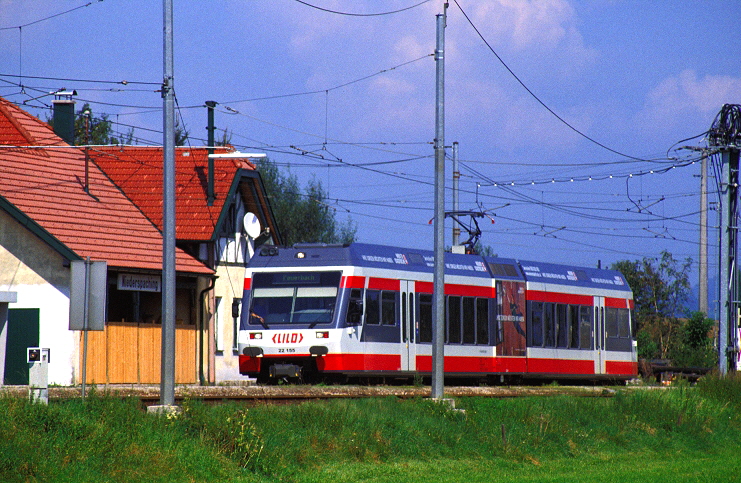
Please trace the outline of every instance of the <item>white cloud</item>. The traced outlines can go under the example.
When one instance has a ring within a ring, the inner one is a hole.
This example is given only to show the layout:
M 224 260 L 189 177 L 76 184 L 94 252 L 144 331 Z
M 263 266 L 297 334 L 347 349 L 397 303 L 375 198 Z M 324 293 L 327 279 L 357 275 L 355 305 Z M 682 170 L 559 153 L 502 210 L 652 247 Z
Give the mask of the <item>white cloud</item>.
M 548 54 L 557 57 L 558 61 L 572 67 L 580 67 L 594 60 L 596 52 L 586 46 L 577 25 L 577 17 L 575 11 L 567 0 L 496 0 L 476 3 L 471 10 L 466 12 L 482 34 L 496 48 L 501 45 L 505 50 L 519 55 L 532 54 L 537 55 Z
M 686 124 L 688 118 L 694 118 L 707 123 L 707 119 L 712 119 L 724 103 L 741 103 L 741 78 L 707 75 L 699 78 L 695 70 L 683 70 L 679 75 L 667 78 L 648 93 L 644 108 L 637 114 L 637 123 L 647 129 L 661 133 L 669 129 Z M 698 126 L 692 129 L 701 129 L 710 128 L 709 123 L 706 127 Z
M 412 35 L 403 35 L 393 46 L 396 62 L 403 62 L 422 57 L 423 55 L 432 53 L 434 50 L 434 45 L 430 45 L 429 43 L 423 43 L 419 37 Z

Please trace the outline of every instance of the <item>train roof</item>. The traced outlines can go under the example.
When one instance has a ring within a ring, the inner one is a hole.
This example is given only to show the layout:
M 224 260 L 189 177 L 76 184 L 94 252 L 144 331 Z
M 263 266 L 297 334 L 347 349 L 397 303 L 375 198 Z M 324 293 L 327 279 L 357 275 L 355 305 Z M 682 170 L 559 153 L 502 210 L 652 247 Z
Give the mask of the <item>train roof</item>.
M 625 278 L 620 272 L 613 270 L 588 267 L 580 267 L 540 262 L 520 260 L 519 263 L 527 282 L 555 283 L 561 285 L 570 285 L 630 292 L 631 290 Z
M 333 245 L 301 244 L 290 247 L 264 247 L 256 252 L 249 264 L 250 268 L 263 267 L 285 267 L 356 266 L 406 271 L 432 273 L 434 269 L 434 259 L 432 251 L 360 243 L 354 243 L 349 245 Z M 446 274 L 487 278 L 492 277 L 483 256 L 445 253 Z M 498 278 L 525 280 L 515 260 L 495 259 L 503 266 L 508 265 L 509 269 Z
M 357 266 L 415 272 L 433 273 L 434 269 L 434 255 L 432 251 L 359 243 L 347 245 L 301 244 L 290 247 L 265 246 L 258 250 L 249 263 L 250 268 L 273 267 L 284 267 L 289 268 L 335 266 Z M 446 274 L 474 277 L 524 281 L 598 288 L 630 292 L 627 282 L 619 271 L 514 259 L 450 253 L 445 253 Z

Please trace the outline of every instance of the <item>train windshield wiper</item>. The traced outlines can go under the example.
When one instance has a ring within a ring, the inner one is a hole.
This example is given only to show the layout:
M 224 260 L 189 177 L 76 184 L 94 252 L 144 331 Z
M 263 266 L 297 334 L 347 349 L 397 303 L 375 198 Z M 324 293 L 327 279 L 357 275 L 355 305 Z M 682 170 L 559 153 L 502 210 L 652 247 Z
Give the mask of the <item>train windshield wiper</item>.
M 269 330 L 270 329 L 268 325 L 266 323 L 263 317 L 260 316 L 253 312 L 251 312 L 250 317 L 252 320 L 256 320 L 263 326 L 265 330 Z

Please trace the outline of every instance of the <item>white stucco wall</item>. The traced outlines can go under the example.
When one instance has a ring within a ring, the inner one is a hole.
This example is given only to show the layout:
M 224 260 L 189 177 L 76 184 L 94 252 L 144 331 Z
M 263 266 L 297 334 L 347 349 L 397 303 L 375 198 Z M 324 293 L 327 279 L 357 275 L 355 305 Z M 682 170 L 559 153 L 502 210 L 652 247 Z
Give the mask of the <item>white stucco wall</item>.
M 39 346 L 50 348 L 49 384 L 68 385 L 74 383 L 74 375 L 78 365 L 77 356 L 77 348 L 79 337 L 76 332 L 68 331 L 69 311 L 69 296 L 70 270 L 64 258 L 30 231 L 18 223 L 5 212 L 0 211 L 0 291 L 17 292 L 17 302 L 9 305 L 9 309 L 39 308 Z M 4 358 L 4 350 L 0 350 Z
M 50 362 L 48 368 L 49 384 L 62 385 L 72 385 L 75 381 L 75 372 L 79 363 L 77 358 L 78 350 L 79 332 L 68 330 L 69 318 L 69 298 L 50 284 L 41 284 L 37 285 L 14 285 L 12 289 L 18 293 L 18 302 L 11 305 L 10 309 L 39 308 L 39 347 L 50 348 Z
M 234 334 L 233 328 L 234 322 L 232 315 L 232 303 L 235 297 L 241 299 L 243 292 L 245 270 L 243 266 L 235 265 L 221 265 L 217 270 L 218 277 L 214 290 L 214 297 L 221 297 L 221 307 L 218 313 L 219 319 L 216 324 L 214 337 L 220 339 L 220 350 L 216 350 L 214 359 L 215 369 L 215 382 L 219 383 L 239 381 L 246 381 L 245 377 L 239 374 L 238 361 L 238 354 L 232 349 Z

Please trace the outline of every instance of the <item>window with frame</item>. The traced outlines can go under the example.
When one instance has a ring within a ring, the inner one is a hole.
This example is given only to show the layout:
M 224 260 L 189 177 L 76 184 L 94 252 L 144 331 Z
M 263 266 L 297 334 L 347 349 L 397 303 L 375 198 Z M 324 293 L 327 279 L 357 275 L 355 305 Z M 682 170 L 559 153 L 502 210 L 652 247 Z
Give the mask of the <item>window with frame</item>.
M 418 319 L 419 325 L 419 341 L 423 343 L 432 343 L 432 294 L 419 294 L 417 298 L 419 302 L 419 315 Z
M 488 345 L 490 341 L 489 340 L 489 300 L 482 298 L 476 298 L 476 344 L 481 345 Z
M 569 348 L 580 348 L 579 329 L 579 323 L 580 305 L 569 305 L 569 323 L 570 331 Z
M 580 307 L 579 323 L 580 345 L 580 349 L 593 349 L 593 327 L 594 321 L 592 313 L 592 307 L 590 306 L 584 305 Z
M 555 307 L 556 324 L 557 334 L 557 348 L 567 348 L 569 341 L 569 323 L 568 319 L 569 313 L 567 304 L 556 304 Z
M 397 304 L 397 293 L 390 291 L 381 291 L 381 324 L 385 326 L 396 326 Z
M 463 336 L 462 340 L 463 344 L 476 344 L 476 324 L 475 299 L 472 297 L 463 297 L 462 302 L 462 310 L 463 314 L 462 318 L 463 330 Z
M 447 296 L 447 304 L 446 319 L 448 323 L 447 338 L 446 342 L 451 343 L 461 343 L 461 297 L 457 296 Z
M 555 330 L 554 307 L 553 303 L 545 302 L 543 309 L 543 322 L 544 336 L 543 347 L 555 347 Z
M 543 302 L 528 302 L 529 309 L 528 314 L 529 329 L 527 333 L 531 347 L 543 347 Z
M 380 325 L 381 316 L 380 315 L 380 291 L 374 290 L 366 290 L 365 303 L 365 323 L 369 325 Z

